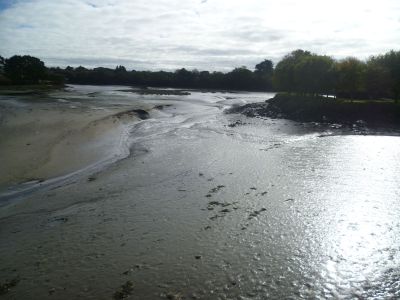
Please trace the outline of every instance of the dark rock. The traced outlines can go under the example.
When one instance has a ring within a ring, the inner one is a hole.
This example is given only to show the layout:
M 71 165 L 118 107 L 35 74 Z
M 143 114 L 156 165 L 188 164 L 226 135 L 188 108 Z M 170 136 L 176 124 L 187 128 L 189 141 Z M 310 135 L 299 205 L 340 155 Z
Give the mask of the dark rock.
M 130 281 L 128 281 L 122 285 L 121 286 L 114 294 L 112 299 L 116 299 L 116 300 L 128 298 L 132 293 L 133 291 L 133 283 Z
M 166 296 L 167 299 L 170 300 L 180 300 L 182 299 L 182 295 L 178 293 L 168 293 Z
M 20 279 L 19 277 L 16 277 L 10 280 L 5 281 L 4 283 L 0 283 L 0 295 L 3 295 L 9 292 L 11 288 L 15 287 L 15 286 L 19 283 Z
M 126 111 L 115 114 L 115 117 L 119 119 L 120 119 L 125 116 L 132 116 L 136 115 L 138 117 L 143 120 L 148 119 L 150 116 L 148 112 L 144 110 L 140 109 L 134 109 L 132 110 Z

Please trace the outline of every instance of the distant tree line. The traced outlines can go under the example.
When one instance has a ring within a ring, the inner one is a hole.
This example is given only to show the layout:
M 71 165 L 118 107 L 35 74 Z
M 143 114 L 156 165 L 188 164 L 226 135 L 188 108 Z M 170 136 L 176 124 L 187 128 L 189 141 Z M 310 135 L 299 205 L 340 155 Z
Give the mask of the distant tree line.
M 3 80 L 0 76 L 0 83 L 27 84 L 32 84 L 44 82 L 83 84 L 106 85 L 112 84 L 161 87 L 194 88 L 228 89 L 237 90 L 253 90 L 268 91 L 272 90 L 273 62 L 266 60 L 256 65 L 254 71 L 249 70 L 245 67 L 236 68 L 230 72 L 226 73 L 193 70 L 179 69 L 174 72 L 160 71 L 129 71 L 123 66 L 118 66 L 114 69 L 100 67 L 92 69 L 88 69 L 82 66 L 75 68 L 69 66 L 64 69 L 60 68 L 46 68 L 43 62 L 34 57 L 28 56 L 20 56 L 16 55 L 8 59 L 3 59 Z
M 70 67 L 63 69 L 57 68 L 52 70 L 54 73 L 63 75 L 69 83 L 86 84 L 116 84 L 161 87 L 194 88 L 236 89 L 237 90 L 273 90 L 272 84 L 273 66 L 272 61 L 266 60 L 256 65 L 254 72 L 244 67 L 236 68 L 229 73 L 189 70 L 183 68 L 179 69 L 174 72 L 160 71 L 127 71 L 124 66 L 118 66 L 114 69 L 105 68 L 101 67 L 92 69 L 87 69 L 83 67 L 74 68 Z
M 270 60 L 265 60 L 256 65 L 253 72 L 245 67 L 236 68 L 227 73 L 180 69 L 174 72 L 160 71 L 129 71 L 123 66 L 118 66 L 114 69 L 100 67 L 92 69 L 82 67 L 46 68 L 43 62 L 37 58 L 30 56 L 16 56 L 6 59 L 0 56 L 0 84 L 28 84 L 44 82 L 105 85 L 110 84 L 163 87 L 227 89 L 236 90 L 282 91 L 300 94 L 315 95 L 329 95 L 347 98 L 385 98 L 400 99 L 400 51 L 390 51 L 385 54 L 371 57 L 365 61 L 351 57 L 340 60 L 336 60 L 329 56 L 319 55 L 303 50 L 296 50 L 287 55 L 274 67 Z

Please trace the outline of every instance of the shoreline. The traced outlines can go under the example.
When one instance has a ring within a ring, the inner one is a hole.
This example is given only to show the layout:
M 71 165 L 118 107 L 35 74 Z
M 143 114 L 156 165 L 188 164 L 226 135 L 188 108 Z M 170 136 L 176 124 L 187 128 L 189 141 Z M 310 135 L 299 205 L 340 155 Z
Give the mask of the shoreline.
M 282 94 L 278 94 L 273 98 L 269 99 L 264 102 L 247 104 L 242 106 L 235 106 L 225 111 L 229 114 L 239 113 L 249 117 L 265 117 L 273 119 L 284 119 L 304 123 L 312 123 L 319 128 L 324 127 L 334 129 L 342 129 L 344 133 L 349 132 L 353 134 L 363 134 L 374 135 L 379 134 L 400 135 L 400 106 L 394 103 L 385 101 L 362 101 L 339 100 L 320 97 L 312 97 Z

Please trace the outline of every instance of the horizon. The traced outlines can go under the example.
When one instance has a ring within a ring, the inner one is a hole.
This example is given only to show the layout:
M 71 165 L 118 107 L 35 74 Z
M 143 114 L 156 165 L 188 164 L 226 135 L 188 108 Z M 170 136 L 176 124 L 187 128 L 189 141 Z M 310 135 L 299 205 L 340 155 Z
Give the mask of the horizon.
M 7 57 L 14 55 L 30 55 L 40 58 L 49 67 L 83 66 L 87 68 L 101 67 L 114 68 L 120 64 L 131 70 L 170 71 L 182 68 L 225 72 L 244 65 L 251 70 L 254 65 L 265 59 L 272 60 L 275 64 L 287 54 L 296 49 L 302 49 L 339 59 L 351 56 L 364 60 L 371 56 L 398 49 L 398 41 L 400 37 L 400 4 L 393 0 L 375 1 L 355 1 L 348 3 L 344 0 L 328 3 L 320 3 L 316 0 L 310 0 L 303 3 L 287 0 L 279 2 L 252 0 L 245 4 L 238 1 L 192 0 L 182 3 L 176 0 L 143 1 L 109 0 L 94 1 L 82 0 L 61 0 L 56 3 L 46 0 L 0 0 L 0 41 L 0 55 Z

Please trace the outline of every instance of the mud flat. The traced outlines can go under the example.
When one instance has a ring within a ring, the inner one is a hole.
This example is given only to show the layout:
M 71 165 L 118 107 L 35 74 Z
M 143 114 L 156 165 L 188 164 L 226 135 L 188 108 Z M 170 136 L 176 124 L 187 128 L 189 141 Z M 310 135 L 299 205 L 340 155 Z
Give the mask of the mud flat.
M 120 159 L 129 154 L 128 144 L 129 130 L 134 124 L 149 117 L 149 113 L 141 105 L 129 104 L 108 107 L 98 103 L 83 103 L 87 97 L 92 98 L 90 93 L 79 94 L 75 91 L 66 92 L 59 91 L 47 94 L 16 96 L 2 95 L 0 101 L 1 112 L 0 135 L 0 153 L 2 169 L 0 167 L 0 190 L 9 187 L 17 187 L 21 188 L 73 173 L 78 173 L 83 170 Z
M 400 224 L 399 186 L 400 180 L 399 138 L 394 136 L 337 135 L 334 128 L 323 128 L 293 121 L 223 113 L 231 106 L 262 102 L 275 95 L 259 93 L 208 93 L 192 91 L 190 95 L 143 95 L 118 91 L 127 87 L 81 87 L 71 87 L 70 93 L 62 99 L 98 114 L 77 128 L 85 128 L 92 122 L 106 119 L 105 128 L 114 127 L 107 121 L 125 110 L 122 119 L 149 112 L 148 118 L 134 122 L 129 131 L 129 155 L 93 173 L 75 177 L 72 181 L 38 189 L 0 207 L 0 299 L 137 299 L 303 299 L 399 298 Z M 22 106 L 26 101 L 19 98 L 16 103 Z

